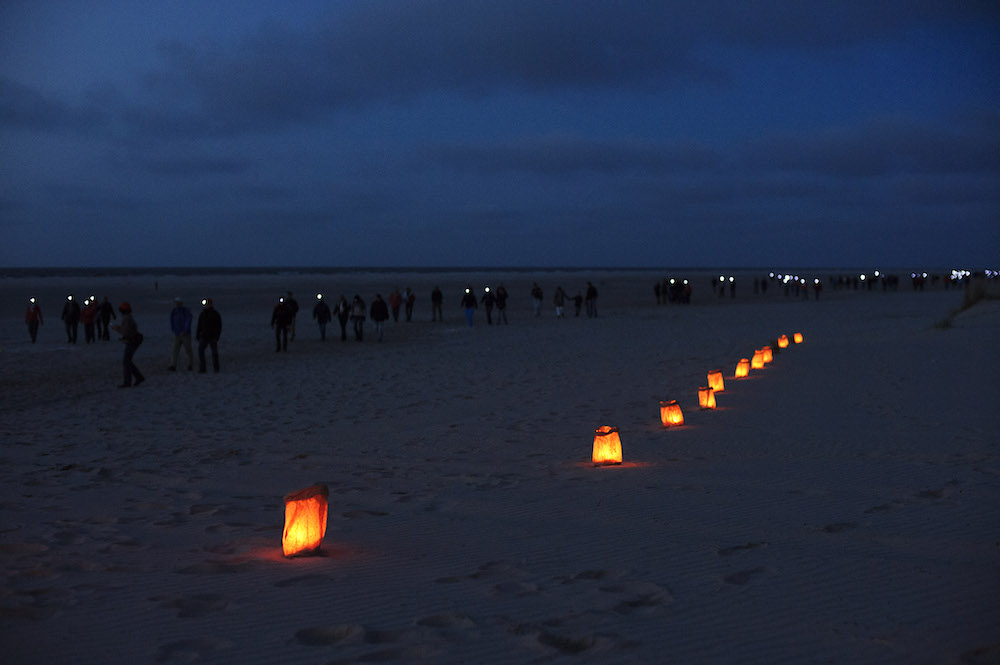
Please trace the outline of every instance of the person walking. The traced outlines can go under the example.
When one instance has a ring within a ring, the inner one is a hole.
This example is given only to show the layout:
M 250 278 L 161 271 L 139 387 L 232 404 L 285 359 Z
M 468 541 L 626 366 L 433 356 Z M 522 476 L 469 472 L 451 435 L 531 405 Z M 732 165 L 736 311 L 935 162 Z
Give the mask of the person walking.
M 145 379 L 133 361 L 134 354 L 143 341 L 143 336 L 139 331 L 132 314 L 132 308 L 128 302 L 122 302 L 119 306 L 119 311 L 122 315 L 120 324 L 112 326 L 112 329 L 119 333 L 125 346 L 123 358 L 123 383 L 117 387 L 121 388 L 139 386 Z
M 114 312 L 114 308 L 111 304 L 105 295 L 99 307 L 99 322 L 98 335 L 105 341 L 110 341 L 110 321 L 117 318 Z
M 477 308 L 477 297 L 473 294 L 471 285 L 466 288 L 461 301 L 461 304 L 465 311 L 466 320 L 469 327 L 473 327 L 475 311 Z
M 439 286 L 435 286 L 431 294 L 432 308 L 432 321 L 439 321 L 443 322 L 443 295 Z
M 174 306 L 170 314 L 170 326 L 173 337 L 171 363 L 167 370 L 176 372 L 177 361 L 181 347 L 185 350 L 188 360 L 188 371 L 193 370 L 193 357 L 191 339 L 191 329 L 193 318 L 190 309 L 184 306 L 180 297 L 174 297 Z
M 292 323 L 294 319 L 294 315 L 285 298 L 279 298 L 278 302 L 275 306 L 272 313 L 271 326 L 275 331 L 276 345 L 276 352 L 287 351 L 287 347 L 289 332 L 289 327 Z
M 416 297 L 414 292 L 407 286 L 404 293 L 404 302 L 406 321 L 410 322 L 412 318 L 412 313 Z
M 586 308 L 588 318 L 595 318 L 598 316 L 596 303 L 597 297 L 597 289 L 592 283 L 588 281 L 587 284 L 586 294 L 585 298 Z
M 296 319 L 299 309 L 299 305 L 293 296 L 291 291 L 287 291 L 286 303 L 291 313 L 291 318 L 289 326 L 290 330 L 290 337 L 293 342 L 295 339 Z
M 506 312 L 507 300 L 509 294 L 502 282 L 496 290 L 496 302 L 498 323 L 508 324 Z
M 64 322 L 66 330 L 68 343 L 75 344 L 77 340 L 78 326 L 80 318 L 81 310 L 79 305 L 75 299 L 74 295 L 71 294 L 67 296 L 67 301 L 64 306 L 61 317 Z
M 381 294 L 377 293 L 370 309 L 370 316 L 374 324 L 378 341 L 381 342 L 383 339 L 384 323 L 389 318 L 389 313 L 387 304 L 382 298 Z
M 364 327 L 364 323 L 366 316 L 366 308 L 364 302 L 357 293 L 352 301 L 350 318 L 352 322 L 356 341 L 363 342 Z
M 399 321 L 399 309 L 403 299 L 397 287 L 390 293 L 389 300 L 389 306 L 390 306 L 394 323 Z
M 332 320 L 331 310 L 323 298 L 323 293 L 317 293 L 317 302 L 313 310 L 313 318 L 317 321 L 319 328 L 322 342 L 326 340 L 326 324 Z
M 39 326 L 43 324 L 43 317 L 39 306 L 35 298 L 31 297 L 28 302 L 25 318 L 32 344 L 36 343 Z
M 555 316 L 558 318 L 564 318 L 564 309 L 567 296 L 561 286 L 557 286 L 553 302 L 555 310 Z
M 214 308 L 213 300 L 207 297 L 201 301 L 203 308 L 198 318 L 196 330 L 196 338 L 198 342 L 199 373 L 206 373 L 206 363 L 205 350 L 207 346 L 211 348 L 213 369 L 216 374 L 220 371 L 220 365 L 218 351 L 218 341 L 221 335 L 222 327 L 221 315 Z
M 341 330 L 341 340 L 342 342 L 347 340 L 346 328 L 350 317 L 351 306 L 347 301 L 344 295 L 341 295 L 339 300 L 335 307 L 335 311 Z
M 96 340 L 95 331 L 95 323 L 98 317 L 98 308 L 95 297 L 92 296 L 84 301 L 84 306 L 80 315 L 80 322 L 83 324 L 85 333 L 85 341 L 88 345 Z
M 531 293 L 534 315 L 538 318 L 541 314 L 541 310 L 543 298 L 543 291 L 537 282 L 532 285 Z

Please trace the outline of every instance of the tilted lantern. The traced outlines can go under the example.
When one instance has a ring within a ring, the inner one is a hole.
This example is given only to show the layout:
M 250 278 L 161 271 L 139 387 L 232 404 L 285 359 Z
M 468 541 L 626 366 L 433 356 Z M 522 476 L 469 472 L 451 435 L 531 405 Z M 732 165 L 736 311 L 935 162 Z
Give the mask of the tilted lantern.
M 773 357 L 772 348 L 769 346 L 765 346 L 760 350 L 763 354 L 763 360 L 765 364 L 771 363 L 773 361 Z
M 803 342 L 803 335 L 800 333 L 796 332 L 795 334 L 794 332 L 793 340 L 795 344 L 798 344 Z
M 764 369 L 764 356 L 763 351 L 758 349 L 755 352 L 751 360 L 751 369 Z
M 750 365 L 750 360 L 746 358 L 742 358 L 738 363 L 735 371 L 734 378 L 744 378 L 749 375 Z
M 684 425 L 683 414 L 680 407 L 675 400 L 669 401 L 660 401 L 660 412 L 662 424 L 667 427 Z
M 709 372 L 707 376 L 708 385 L 713 389 L 714 392 L 724 392 L 724 381 L 722 372 L 720 369 L 716 369 Z
M 596 429 L 594 438 L 592 460 L 595 465 L 610 465 L 621 464 L 623 459 L 621 442 L 618 428 L 605 425 Z
M 789 347 L 789 342 L 788 338 L 786 334 L 782 334 L 778 339 L 778 347 L 782 349 Z
M 286 557 L 303 556 L 315 553 L 320 548 L 327 526 L 327 519 L 329 490 L 325 484 L 317 484 L 285 496 L 285 518 L 282 545 L 283 552 Z
M 699 387 L 699 404 L 702 409 L 716 409 L 716 401 L 713 389 L 710 387 Z

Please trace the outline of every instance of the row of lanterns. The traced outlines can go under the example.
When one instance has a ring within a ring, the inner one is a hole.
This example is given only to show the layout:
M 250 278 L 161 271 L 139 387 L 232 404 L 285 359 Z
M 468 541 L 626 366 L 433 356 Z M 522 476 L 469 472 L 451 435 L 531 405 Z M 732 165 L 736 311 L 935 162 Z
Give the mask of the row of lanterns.
M 618 428 L 605 425 L 595 430 L 592 459 L 594 465 L 614 465 L 621 464 L 623 460 L 622 447 Z M 707 386 L 698 387 L 699 408 L 709 410 L 717 408 L 715 394 L 725 390 L 723 371 L 716 368 L 707 374 Z M 734 374 L 734 379 L 747 378 L 751 369 L 763 369 L 765 365 L 773 361 L 773 348 L 769 345 L 756 350 L 752 359 L 742 358 L 737 364 Z M 684 419 L 680 405 L 674 400 L 660 402 L 660 419 L 664 427 L 675 427 L 683 425 Z M 782 334 L 775 343 L 779 349 L 787 348 L 790 342 L 786 334 Z M 801 333 L 794 333 L 792 340 L 797 344 L 802 343 L 803 337 Z
M 329 489 L 325 484 L 317 484 L 284 496 L 285 517 L 282 538 L 282 550 L 286 557 L 305 556 L 319 552 L 326 531 Z M 621 464 L 623 460 L 621 439 L 618 427 L 603 425 L 595 431 L 592 458 L 594 465 L 610 465 Z M 717 368 L 707 374 L 707 386 L 699 387 L 699 404 L 702 409 L 716 409 L 715 394 L 725 390 L 723 372 Z M 773 351 L 770 345 L 757 350 L 752 359 L 743 358 L 737 363 L 734 379 L 745 378 L 751 369 L 760 369 L 773 360 Z M 660 415 L 662 424 L 666 427 L 683 426 L 684 418 L 680 405 L 674 400 L 660 402 Z M 790 342 L 785 334 L 777 339 L 777 348 L 787 348 Z M 804 340 L 800 333 L 794 333 L 793 342 L 800 343 Z

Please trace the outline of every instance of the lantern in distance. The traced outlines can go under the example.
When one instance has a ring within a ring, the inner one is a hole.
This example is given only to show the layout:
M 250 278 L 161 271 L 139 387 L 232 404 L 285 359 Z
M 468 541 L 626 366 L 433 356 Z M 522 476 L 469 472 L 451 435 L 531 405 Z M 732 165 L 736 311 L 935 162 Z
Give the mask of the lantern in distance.
M 764 346 L 761 350 L 763 356 L 763 360 L 765 364 L 771 363 L 773 361 L 773 357 L 772 348 L 769 346 Z
M 329 489 L 325 484 L 317 484 L 285 496 L 285 518 L 282 545 L 283 552 L 286 557 L 303 556 L 313 554 L 319 550 L 326 531 Z
M 751 369 L 764 369 L 764 356 L 763 351 L 759 349 L 755 351 L 754 355 L 751 360 Z
M 716 409 L 716 401 L 713 389 L 710 387 L 699 387 L 699 404 L 702 409 Z
M 783 349 L 789 347 L 789 342 L 788 338 L 786 334 L 782 334 L 777 341 L 777 347 Z
M 707 376 L 707 380 L 709 385 L 715 393 L 724 391 L 724 381 L 722 372 L 720 369 L 716 369 L 709 372 Z
M 621 442 L 618 428 L 605 425 L 596 429 L 593 446 L 592 460 L 595 465 L 610 465 L 621 464 L 623 459 Z
M 803 342 L 803 335 L 800 333 L 796 332 L 793 336 L 793 340 L 795 344 L 798 344 Z
M 744 378 L 749 375 L 750 365 L 750 360 L 746 358 L 742 358 L 738 363 L 735 371 L 734 378 Z
M 662 424 L 667 427 L 684 425 L 683 414 L 680 407 L 675 400 L 669 401 L 660 401 L 660 412 Z

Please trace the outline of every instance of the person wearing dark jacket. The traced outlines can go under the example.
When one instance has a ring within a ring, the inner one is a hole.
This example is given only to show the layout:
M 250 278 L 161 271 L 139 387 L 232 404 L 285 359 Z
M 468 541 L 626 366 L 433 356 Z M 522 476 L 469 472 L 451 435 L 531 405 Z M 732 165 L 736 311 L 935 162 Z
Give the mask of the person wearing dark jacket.
M 339 301 L 335 307 L 335 311 L 341 330 L 341 338 L 342 342 L 347 340 L 346 330 L 347 324 L 350 318 L 351 307 L 344 295 L 341 295 Z
M 75 344 L 77 340 L 78 325 L 80 318 L 81 310 L 79 305 L 72 294 L 67 296 L 67 301 L 63 309 L 61 317 L 65 324 L 68 342 Z
M 110 319 L 117 319 L 113 307 L 105 295 L 99 307 L 98 330 L 98 336 L 105 341 L 110 341 Z
M 217 343 L 221 335 L 222 325 L 221 315 L 214 309 L 212 298 L 207 298 L 202 301 L 203 309 L 198 318 L 196 330 L 196 338 L 198 342 L 199 373 L 206 373 L 206 366 L 205 349 L 210 346 L 212 357 L 213 369 L 216 374 L 220 369 Z
M 323 293 L 317 293 L 317 302 L 313 310 L 313 318 L 317 321 L 319 328 L 322 341 L 325 341 L 326 326 L 332 319 L 331 310 L 323 298 Z
M 363 341 L 364 322 L 366 317 L 366 308 L 364 302 L 357 293 L 354 297 L 351 307 L 350 319 L 353 323 L 356 341 Z
M 477 299 L 474 293 L 472 293 L 471 285 L 466 288 L 460 304 L 465 310 L 466 318 L 468 326 L 472 328 L 474 321 L 474 315 L 477 308 Z
M 287 347 L 289 328 L 294 319 L 294 313 L 284 298 L 280 298 L 274 309 L 272 314 L 271 325 L 275 330 L 276 340 L 276 352 L 287 351 Z
M 182 301 L 178 296 L 174 301 L 174 306 L 170 314 L 170 326 L 173 337 L 171 363 L 167 369 L 171 371 L 176 371 L 177 362 L 182 346 L 186 353 L 188 361 L 188 371 L 193 370 L 193 357 L 191 339 L 191 330 L 193 317 L 190 309 L 184 306 Z
M 120 324 L 111 327 L 119 333 L 125 346 L 123 359 L 124 381 L 117 387 L 122 388 L 141 385 L 145 378 L 133 362 L 133 357 L 143 338 L 132 315 L 132 310 L 129 302 L 124 302 L 119 305 L 119 311 L 122 315 Z
M 383 299 L 381 294 L 376 294 L 375 298 L 370 308 L 370 316 L 375 326 L 377 339 L 380 343 L 383 339 L 384 323 L 389 318 L 389 313 L 387 304 Z

